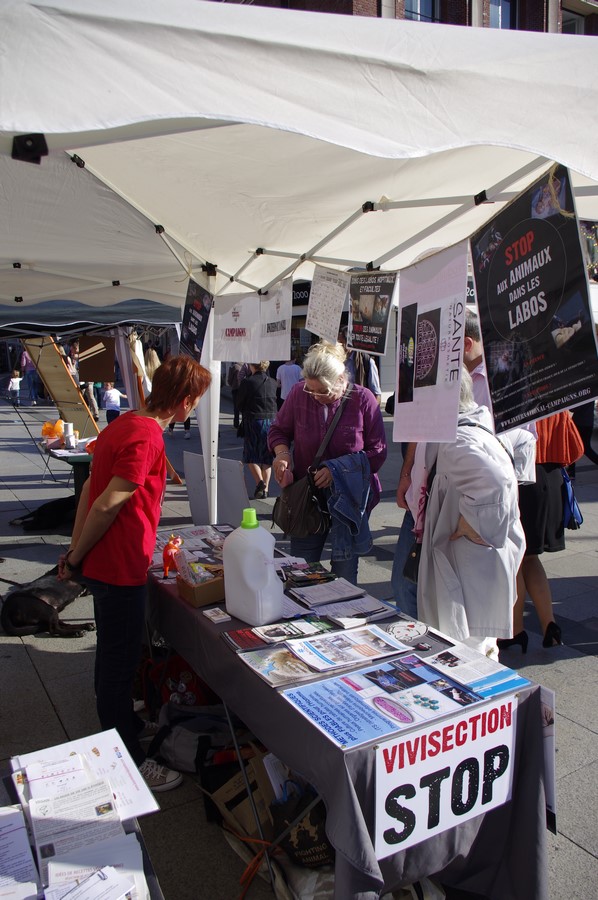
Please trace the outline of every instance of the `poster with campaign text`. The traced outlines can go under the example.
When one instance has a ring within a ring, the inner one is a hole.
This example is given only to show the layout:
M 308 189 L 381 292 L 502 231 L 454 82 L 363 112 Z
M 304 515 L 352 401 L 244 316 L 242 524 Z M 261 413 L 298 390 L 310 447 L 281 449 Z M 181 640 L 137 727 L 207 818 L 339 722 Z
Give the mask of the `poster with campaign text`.
M 209 316 L 212 308 L 213 295 L 203 288 L 190 278 L 188 286 L 181 329 L 180 346 L 180 351 L 194 358 L 197 362 L 201 362 L 201 355 L 206 334 Z
M 376 748 L 375 850 L 377 859 L 383 859 L 506 803 L 511 797 L 513 784 L 517 697 L 514 693 L 484 707 L 465 710 L 458 716 L 379 742 Z
M 341 318 L 350 283 L 350 275 L 346 273 L 316 265 L 311 286 L 305 327 L 309 331 L 317 335 L 324 340 L 334 343 L 337 341 Z
M 272 287 L 266 294 L 260 296 L 260 327 L 259 344 L 256 350 L 256 360 L 286 360 L 290 358 L 291 336 L 292 304 L 292 279 L 288 278 Z
M 349 348 L 375 355 L 385 355 L 386 349 L 390 312 L 398 283 L 397 272 L 381 272 L 352 273 L 350 285 L 350 300 L 347 342 Z
M 213 358 L 221 361 L 253 363 L 259 361 L 260 311 L 260 296 L 256 293 L 217 296 L 214 306 L 214 325 Z
M 397 336 L 397 372 L 393 435 L 393 441 L 454 441 L 456 436 L 463 348 L 463 332 L 467 284 L 467 244 L 463 242 L 402 271 L 400 279 Z
M 598 397 L 598 355 L 588 285 L 569 174 L 563 166 L 554 166 L 471 238 L 471 250 L 482 338 L 495 424 L 498 433 Z

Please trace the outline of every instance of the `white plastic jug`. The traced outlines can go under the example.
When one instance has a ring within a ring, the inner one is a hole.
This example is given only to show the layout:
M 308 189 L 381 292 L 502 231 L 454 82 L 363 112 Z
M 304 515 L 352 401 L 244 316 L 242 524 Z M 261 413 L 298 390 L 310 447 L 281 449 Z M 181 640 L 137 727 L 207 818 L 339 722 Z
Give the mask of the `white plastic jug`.
M 281 619 L 283 608 L 283 585 L 272 563 L 276 538 L 258 524 L 255 508 L 244 509 L 241 525 L 226 537 L 223 547 L 224 585 L 226 610 L 230 614 L 253 626 L 264 625 Z

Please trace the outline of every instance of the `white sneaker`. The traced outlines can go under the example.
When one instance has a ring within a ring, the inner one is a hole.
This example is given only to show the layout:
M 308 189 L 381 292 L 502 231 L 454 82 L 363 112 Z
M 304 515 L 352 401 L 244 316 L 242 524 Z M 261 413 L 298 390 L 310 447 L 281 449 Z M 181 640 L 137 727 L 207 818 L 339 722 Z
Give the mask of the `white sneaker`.
M 186 440 L 190 440 L 191 434 L 190 436 L 190 431 L 186 431 L 184 434 L 184 439 Z
M 151 759 L 146 759 L 139 768 L 140 772 L 149 788 L 155 792 L 164 792 L 176 788 L 182 783 L 183 777 L 180 773 L 160 765 Z

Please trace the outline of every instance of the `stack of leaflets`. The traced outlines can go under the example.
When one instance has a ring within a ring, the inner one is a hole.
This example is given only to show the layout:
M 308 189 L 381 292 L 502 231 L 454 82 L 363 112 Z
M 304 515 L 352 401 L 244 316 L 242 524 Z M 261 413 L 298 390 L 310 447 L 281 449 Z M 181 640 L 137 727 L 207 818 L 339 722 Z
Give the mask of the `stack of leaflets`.
M 280 570 L 280 574 L 287 587 L 301 587 L 329 582 L 335 580 L 337 576 L 326 568 L 319 562 L 308 563 L 304 562 L 295 561 L 288 564 L 281 565 Z
M 149 895 L 143 869 L 142 850 L 135 833 L 125 834 L 124 821 L 158 809 L 157 803 L 115 730 L 111 730 L 75 741 L 16 757 L 11 760 L 13 779 L 36 858 L 40 881 L 48 898 L 59 900 L 98 870 L 113 866 L 117 871 L 107 873 L 106 884 L 110 883 L 110 891 L 101 896 L 115 900 L 126 896 L 138 900 L 145 900 Z M 3 866 L 22 857 L 22 847 L 6 846 L 0 857 Z M 91 881 L 79 896 L 94 898 Z M 1 852 L 2 823 L 0 819 L 0 848 Z M 0 885 L 4 870 L 0 866 Z M 30 881 L 28 868 L 26 881 Z
M 343 578 L 336 578 L 335 580 L 325 583 L 301 587 L 290 588 L 287 592 L 291 597 L 308 608 L 313 609 L 327 604 L 354 599 L 365 595 L 365 590 L 360 588 Z
M 171 529 L 158 532 L 151 566 L 151 570 L 159 570 L 163 567 L 162 552 L 173 533 L 182 539 L 181 553 L 190 565 L 200 564 L 206 570 L 217 576 L 222 574 L 222 547 L 225 539 L 233 529 L 231 525 L 224 525 L 206 526 L 188 526 L 175 530 Z
M 221 632 L 221 637 L 237 652 L 241 652 L 266 647 L 273 643 L 279 643 L 297 638 L 302 638 L 333 630 L 334 626 L 329 622 L 316 616 L 309 616 L 262 626 L 250 627 Z
M 372 625 L 347 631 L 336 631 L 305 639 L 296 639 L 283 643 L 242 653 L 240 658 L 261 677 L 274 687 L 312 679 L 320 673 L 333 671 L 341 668 L 356 667 L 372 660 L 394 655 L 411 649 L 376 626 Z

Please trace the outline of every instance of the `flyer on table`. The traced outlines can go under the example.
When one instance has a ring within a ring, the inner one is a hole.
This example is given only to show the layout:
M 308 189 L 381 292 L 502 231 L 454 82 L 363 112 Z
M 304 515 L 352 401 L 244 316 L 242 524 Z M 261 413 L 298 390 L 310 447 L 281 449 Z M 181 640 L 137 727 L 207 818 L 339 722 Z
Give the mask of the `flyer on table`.
M 381 661 L 375 666 L 321 681 L 284 690 L 281 695 L 296 707 L 335 743 L 345 750 L 388 735 L 398 730 L 409 729 L 481 701 L 481 697 L 469 688 L 437 670 L 414 654 L 389 662 Z
M 397 344 L 397 377 L 393 435 L 393 441 L 454 441 L 456 437 L 461 371 L 463 356 L 463 330 L 467 284 L 467 244 L 463 242 L 402 271 L 400 281 Z
M 591 400 L 598 395 L 598 363 L 595 334 L 587 279 L 569 174 L 563 166 L 555 166 L 518 197 L 471 238 L 471 250 L 485 359 L 497 433 Z

